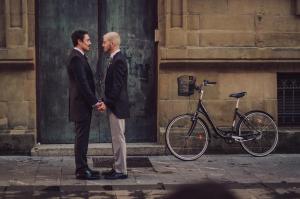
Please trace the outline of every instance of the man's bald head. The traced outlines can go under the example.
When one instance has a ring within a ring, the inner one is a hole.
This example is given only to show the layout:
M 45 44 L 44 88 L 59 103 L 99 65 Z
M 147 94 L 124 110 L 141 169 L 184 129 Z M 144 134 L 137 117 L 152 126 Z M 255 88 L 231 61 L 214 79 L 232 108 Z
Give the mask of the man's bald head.
M 107 38 L 108 40 L 109 41 L 113 43 L 117 46 L 119 47 L 121 42 L 120 36 L 119 33 L 115 32 L 110 32 L 106 33 L 103 37 L 103 38 Z
M 121 38 L 120 40 L 120 35 L 116 32 L 110 32 L 106 33 L 103 37 L 103 41 L 102 45 L 104 52 L 109 53 L 110 53 L 110 54 L 114 52 L 120 48 Z

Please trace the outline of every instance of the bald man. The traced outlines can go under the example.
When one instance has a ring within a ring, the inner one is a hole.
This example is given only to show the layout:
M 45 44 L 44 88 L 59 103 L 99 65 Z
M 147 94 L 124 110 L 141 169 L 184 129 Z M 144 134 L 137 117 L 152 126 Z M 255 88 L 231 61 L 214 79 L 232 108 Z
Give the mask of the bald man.
M 128 70 L 125 56 L 121 53 L 120 48 L 121 39 L 117 32 L 107 32 L 103 37 L 103 41 L 102 45 L 104 52 L 110 54 L 110 60 L 105 80 L 105 96 L 103 100 L 105 109 L 107 109 L 109 121 L 112 140 L 112 145 L 114 157 L 114 164 L 112 169 L 108 171 L 102 173 L 105 179 L 124 179 L 128 178 L 126 158 L 127 154 L 126 150 L 125 131 L 125 119 L 130 117 L 129 108 L 129 102 L 127 88 Z

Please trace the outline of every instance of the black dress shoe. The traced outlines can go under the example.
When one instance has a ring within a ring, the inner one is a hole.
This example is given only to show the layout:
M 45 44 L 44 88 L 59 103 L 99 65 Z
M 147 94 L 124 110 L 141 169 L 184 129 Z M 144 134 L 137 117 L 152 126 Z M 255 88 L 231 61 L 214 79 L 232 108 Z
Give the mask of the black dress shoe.
M 127 179 L 128 177 L 128 175 L 126 174 L 115 172 L 110 175 L 105 175 L 104 178 L 110 180 L 123 179 Z
M 81 171 L 76 173 L 76 179 L 85 180 L 95 180 L 100 179 L 99 175 L 93 175 L 90 171 L 86 169 L 87 170 Z
M 103 171 L 101 174 L 104 176 L 109 175 L 111 175 L 116 172 L 115 171 L 112 167 L 112 169 L 107 171 Z
M 96 175 L 99 176 L 100 174 L 100 172 L 95 170 L 93 170 L 88 167 L 88 168 L 86 169 L 90 171 L 92 175 Z

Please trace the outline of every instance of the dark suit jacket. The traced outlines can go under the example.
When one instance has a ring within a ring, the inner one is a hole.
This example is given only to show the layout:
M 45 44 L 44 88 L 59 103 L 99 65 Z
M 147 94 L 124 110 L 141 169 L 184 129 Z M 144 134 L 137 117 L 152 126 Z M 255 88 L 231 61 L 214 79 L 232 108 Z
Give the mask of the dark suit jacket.
M 82 121 L 87 119 L 91 117 L 92 111 L 92 106 L 96 104 L 98 100 L 95 95 L 95 86 L 92 71 L 87 60 L 85 56 L 78 51 L 73 49 L 69 57 L 68 69 L 69 83 L 69 121 Z
M 106 76 L 105 81 L 105 96 L 104 101 L 108 108 L 120 119 L 124 119 L 129 117 L 130 116 L 129 109 L 129 103 L 127 87 L 128 73 L 127 65 L 125 56 L 120 52 L 118 52 L 118 53 L 114 55 L 112 62 L 108 67 Z

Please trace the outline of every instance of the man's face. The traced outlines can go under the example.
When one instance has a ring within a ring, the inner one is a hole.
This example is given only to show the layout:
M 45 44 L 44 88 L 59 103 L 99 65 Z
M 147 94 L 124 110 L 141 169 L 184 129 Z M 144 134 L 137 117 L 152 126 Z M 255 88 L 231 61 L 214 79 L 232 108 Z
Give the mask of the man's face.
M 111 52 L 112 48 L 112 42 L 107 39 L 109 38 L 103 37 L 102 47 L 103 47 L 104 52 L 109 53 Z
M 81 49 L 86 52 L 90 50 L 91 43 L 90 38 L 88 34 L 85 34 L 83 40 L 84 41 L 78 40 L 78 44 Z

